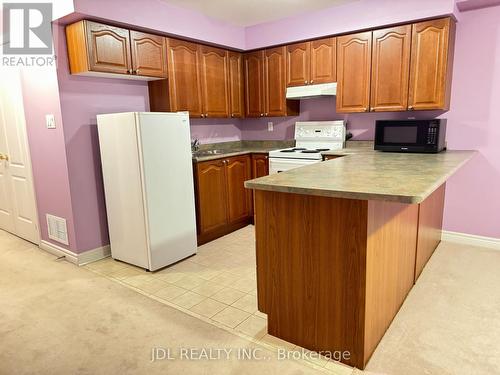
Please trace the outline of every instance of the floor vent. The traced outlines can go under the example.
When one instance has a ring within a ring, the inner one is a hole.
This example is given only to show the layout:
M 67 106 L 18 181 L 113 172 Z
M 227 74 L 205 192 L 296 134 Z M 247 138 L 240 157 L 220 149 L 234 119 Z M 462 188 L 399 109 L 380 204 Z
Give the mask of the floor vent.
M 62 244 L 69 245 L 68 239 L 66 219 L 47 214 L 46 216 L 48 229 L 48 234 L 49 238 Z

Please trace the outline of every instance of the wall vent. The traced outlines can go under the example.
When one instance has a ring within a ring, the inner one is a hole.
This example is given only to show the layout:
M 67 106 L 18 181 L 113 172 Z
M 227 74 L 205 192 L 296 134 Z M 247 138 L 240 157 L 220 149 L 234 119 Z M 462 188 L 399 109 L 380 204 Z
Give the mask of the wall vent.
M 62 218 L 48 214 L 46 216 L 47 221 L 48 233 L 49 238 L 62 244 L 69 245 L 66 220 Z

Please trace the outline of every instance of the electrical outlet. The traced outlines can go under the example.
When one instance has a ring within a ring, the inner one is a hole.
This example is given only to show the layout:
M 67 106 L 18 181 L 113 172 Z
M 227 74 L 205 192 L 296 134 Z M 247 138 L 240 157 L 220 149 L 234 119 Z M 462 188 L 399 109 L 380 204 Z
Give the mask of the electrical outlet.
M 55 117 L 53 114 L 47 114 L 46 117 L 46 125 L 47 129 L 54 129 L 56 128 Z
M 274 130 L 273 126 L 273 122 L 268 122 L 268 131 L 271 132 Z

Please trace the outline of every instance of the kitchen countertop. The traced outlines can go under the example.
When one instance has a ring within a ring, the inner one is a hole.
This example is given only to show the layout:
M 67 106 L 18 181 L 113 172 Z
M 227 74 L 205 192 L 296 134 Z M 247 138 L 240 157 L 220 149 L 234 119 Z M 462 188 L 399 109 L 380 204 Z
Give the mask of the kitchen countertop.
M 375 151 L 370 148 L 364 147 L 359 149 L 354 148 L 325 152 L 328 155 L 338 155 L 342 157 L 320 163 L 305 166 L 284 172 L 263 177 L 245 182 L 245 186 L 251 189 L 322 196 L 366 200 L 383 200 L 414 204 L 423 201 L 478 152 L 474 151 L 447 151 L 436 154 L 391 153 Z
M 266 153 L 277 148 L 273 147 L 269 148 L 264 147 L 260 148 L 260 147 L 245 147 L 241 148 L 232 149 L 224 150 L 220 150 L 223 152 L 217 154 L 205 155 L 200 156 L 193 153 L 193 161 L 198 162 L 208 161 L 228 157 L 237 156 L 255 153 Z
M 192 158 L 194 162 L 200 162 L 235 156 L 245 155 L 255 153 L 269 153 L 269 151 L 283 148 L 294 147 L 295 141 L 238 141 L 207 144 L 200 145 L 200 152 L 214 150 L 221 151 L 216 154 L 206 154 L 198 155 L 194 153 Z

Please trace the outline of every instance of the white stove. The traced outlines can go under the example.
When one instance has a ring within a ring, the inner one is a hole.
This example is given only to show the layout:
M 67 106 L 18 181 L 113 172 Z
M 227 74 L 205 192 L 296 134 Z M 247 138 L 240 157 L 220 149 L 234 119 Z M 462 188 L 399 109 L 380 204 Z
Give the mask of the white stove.
M 316 122 L 297 122 L 295 125 L 295 134 L 296 146 L 292 148 L 269 151 L 269 168 L 270 174 L 277 173 L 306 165 L 317 163 L 322 161 L 322 156 L 321 152 L 325 151 L 342 149 L 345 143 L 346 129 L 344 121 L 320 121 Z

